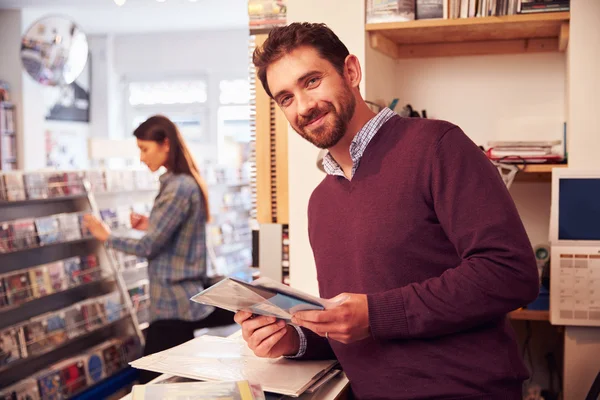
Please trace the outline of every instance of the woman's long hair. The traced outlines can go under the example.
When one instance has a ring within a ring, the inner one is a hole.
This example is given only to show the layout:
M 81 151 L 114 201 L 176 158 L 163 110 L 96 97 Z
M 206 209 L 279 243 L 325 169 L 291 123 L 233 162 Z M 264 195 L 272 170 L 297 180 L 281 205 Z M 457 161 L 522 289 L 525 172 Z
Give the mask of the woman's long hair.
M 140 140 L 148 140 L 163 144 L 166 138 L 170 144 L 167 162 L 165 166 L 167 170 L 175 174 L 186 174 L 192 176 L 199 186 L 204 202 L 207 217 L 207 221 L 211 221 L 207 185 L 200 173 L 198 168 L 177 127 L 171 120 L 164 116 L 156 115 L 149 118 L 138 127 L 133 133 L 136 138 Z

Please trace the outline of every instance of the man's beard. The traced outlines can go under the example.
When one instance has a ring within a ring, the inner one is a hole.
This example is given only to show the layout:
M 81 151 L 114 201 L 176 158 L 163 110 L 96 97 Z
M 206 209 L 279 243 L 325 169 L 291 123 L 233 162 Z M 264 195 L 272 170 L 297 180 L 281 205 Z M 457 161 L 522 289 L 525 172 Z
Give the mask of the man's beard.
M 332 103 L 327 102 L 323 108 L 315 108 L 306 116 L 299 118 L 299 127 L 295 130 L 305 139 L 314 145 L 322 149 L 327 149 L 336 145 L 346 133 L 348 125 L 354 114 L 356 104 L 356 100 L 347 86 L 340 97 L 340 113 L 336 110 Z M 306 126 L 315 120 L 325 115 L 328 114 L 334 118 L 333 122 L 326 122 L 315 128 L 307 128 Z

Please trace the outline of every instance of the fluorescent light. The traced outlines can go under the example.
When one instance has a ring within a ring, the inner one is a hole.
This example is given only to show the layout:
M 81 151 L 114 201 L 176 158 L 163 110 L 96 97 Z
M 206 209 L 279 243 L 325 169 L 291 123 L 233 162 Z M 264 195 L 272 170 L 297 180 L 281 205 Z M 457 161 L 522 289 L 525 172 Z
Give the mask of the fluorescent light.
M 125 4 L 126 0 L 114 0 L 114 1 L 117 6 L 121 6 Z

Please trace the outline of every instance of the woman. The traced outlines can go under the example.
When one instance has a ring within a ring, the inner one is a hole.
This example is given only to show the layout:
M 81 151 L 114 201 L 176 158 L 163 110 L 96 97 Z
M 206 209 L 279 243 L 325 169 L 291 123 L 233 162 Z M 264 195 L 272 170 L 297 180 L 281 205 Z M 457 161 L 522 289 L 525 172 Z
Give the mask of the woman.
M 148 328 L 144 356 L 178 345 L 192 339 L 194 330 L 202 328 L 234 324 L 232 312 L 192 303 L 189 299 L 203 289 L 206 278 L 206 257 L 205 226 L 210 215 L 206 185 L 175 124 L 164 116 L 153 116 L 140 125 L 134 132 L 141 154 L 140 159 L 153 173 L 163 166 L 168 171 L 160 177 L 160 189 L 149 217 L 132 214 L 131 221 L 133 228 L 146 231 L 141 239 L 119 237 L 111 233 L 107 225 L 91 215 L 85 216 L 85 223 L 94 237 L 116 250 L 147 258 L 150 287 L 150 314 L 151 322 Z M 141 370 L 140 383 L 146 383 L 158 374 Z

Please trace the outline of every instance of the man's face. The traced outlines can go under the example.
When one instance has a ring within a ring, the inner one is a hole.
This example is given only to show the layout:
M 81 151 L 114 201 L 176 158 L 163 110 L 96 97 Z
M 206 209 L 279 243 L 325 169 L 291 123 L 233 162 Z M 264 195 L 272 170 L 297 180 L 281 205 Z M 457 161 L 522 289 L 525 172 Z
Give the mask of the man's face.
M 269 66 L 267 70 L 267 81 L 275 101 L 281 108 L 294 130 L 311 143 L 320 148 L 331 148 L 345 135 L 349 121 L 353 118 L 356 102 L 349 85 L 329 61 L 320 57 L 318 53 L 313 47 L 304 46 L 294 50 Z

